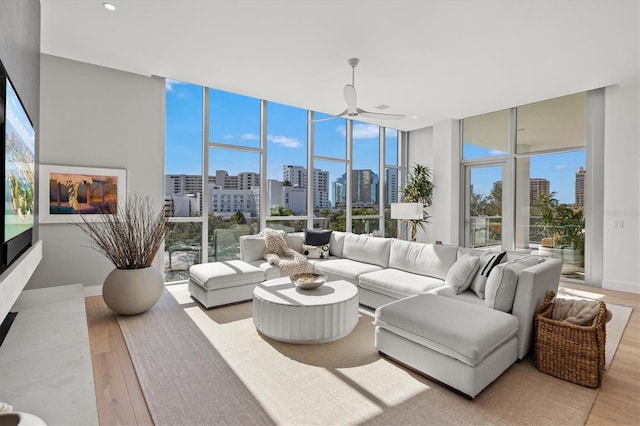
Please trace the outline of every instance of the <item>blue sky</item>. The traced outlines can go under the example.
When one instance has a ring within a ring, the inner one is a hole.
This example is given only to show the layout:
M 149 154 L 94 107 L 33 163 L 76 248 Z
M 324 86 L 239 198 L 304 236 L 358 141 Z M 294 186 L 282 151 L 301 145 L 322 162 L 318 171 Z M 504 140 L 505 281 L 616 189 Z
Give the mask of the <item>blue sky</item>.
M 200 174 L 202 158 L 202 91 L 200 86 L 167 80 L 166 116 L 166 174 Z M 306 167 L 307 149 L 306 139 L 307 119 L 305 110 L 268 101 L 267 136 L 267 178 L 282 180 L 282 165 L 300 165 Z M 210 90 L 210 116 L 209 121 L 211 142 L 215 142 L 247 147 L 259 147 L 259 128 L 260 107 L 259 100 L 216 90 Z M 585 152 L 566 153 L 531 157 L 531 178 L 547 178 L 561 203 L 574 203 L 575 172 L 585 164 Z M 344 159 L 346 154 L 346 119 L 335 119 L 315 123 L 315 154 Z M 378 169 L 378 126 L 355 121 L 354 126 L 353 169 Z M 232 176 L 244 171 L 259 172 L 259 156 L 252 153 L 215 149 L 211 152 L 209 172 L 213 174 L 218 169 L 227 170 Z M 501 179 L 500 174 L 479 172 L 473 188 L 478 193 L 489 194 L 494 182 Z M 344 163 L 322 161 L 316 163 L 316 167 L 330 172 L 330 182 L 334 181 L 344 173 Z M 397 163 L 397 135 L 395 130 L 387 129 L 388 148 L 386 162 L 390 164 Z M 491 156 L 500 154 L 467 144 L 465 148 L 465 157 Z
M 167 80 L 166 174 L 197 174 L 201 173 L 202 108 L 203 96 L 199 86 Z M 268 101 L 267 136 L 267 178 L 282 180 L 282 165 L 307 165 L 307 114 L 305 110 Z M 257 99 L 215 90 L 210 90 L 210 142 L 229 144 L 245 147 L 259 147 L 260 103 Z M 342 159 L 346 159 L 346 119 L 337 119 L 315 123 L 315 154 Z M 377 169 L 379 160 L 378 141 L 378 126 L 354 121 L 353 169 Z M 210 158 L 210 174 L 219 169 L 226 170 L 232 175 L 245 171 L 259 171 L 258 155 L 252 153 L 214 149 Z M 323 161 L 315 167 L 329 171 L 332 182 L 344 173 L 344 163 Z M 397 132 L 389 128 L 387 132 L 391 152 L 387 157 L 387 162 L 397 163 Z

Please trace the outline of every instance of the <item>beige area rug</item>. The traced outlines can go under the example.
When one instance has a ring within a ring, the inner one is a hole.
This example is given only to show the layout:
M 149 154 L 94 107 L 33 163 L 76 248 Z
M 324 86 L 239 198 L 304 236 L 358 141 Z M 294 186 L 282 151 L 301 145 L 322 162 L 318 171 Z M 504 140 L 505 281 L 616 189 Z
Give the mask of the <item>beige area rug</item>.
M 294 345 L 277 342 L 260 335 L 253 326 L 251 302 L 206 311 L 191 299 L 185 285 L 169 286 L 158 304 L 144 315 L 118 318 L 154 421 L 158 425 L 240 424 L 325 425 L 372 424 L 485 424 L 489 425 L 542 424 L 583 425 L 598 391 L 557 379 L 536 370 L 530 357 L 512 366 L 474 400 L 470 401 L 449 390 L 378 355 L 374 347 L 374 331 L 371 314 L 363 311 L 357 326 L 349 336 L 334 342 L 317 345 Z

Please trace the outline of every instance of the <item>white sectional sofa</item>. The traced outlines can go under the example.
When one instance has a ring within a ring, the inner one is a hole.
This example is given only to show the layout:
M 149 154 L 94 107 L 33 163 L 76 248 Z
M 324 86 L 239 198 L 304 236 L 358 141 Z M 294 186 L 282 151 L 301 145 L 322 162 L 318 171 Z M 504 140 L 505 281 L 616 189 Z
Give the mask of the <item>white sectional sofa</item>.
M 314 271 L 327 275 L 331 279 L 346 280 L 359 287 L 360 304 L 375 309 L 376 347 L 382 354 L 392 358 L 437 380 L 469 397 L 473 398 L 517 360 L 523 358 L 533 348 L 534 312 L 550 289 L 557 292 L 562 264 L 561 260 L 511 252 L 505 253 L 503 262 L 496 266 L 478 282 L 480 263 L 495 254 L 448 245 L 438 245 L 375 237 L 334 231 L 330 238 L 331 256 L 327 259 L 310 259 Z M 263 260 L 264 238 L 260 236 L 242 236 L 240 240 L 241 260 L 264 271 L 266 280 L 280 276 L 279 270 Z M 478 266 L 466 281 L 470 288 L 452 285 L 462 264 L 476 259 Z M 292 247 L 302 253 L 304 233 L 289 234 Z M 478 297 L 480 282 L 486 282 L 484 298 Z

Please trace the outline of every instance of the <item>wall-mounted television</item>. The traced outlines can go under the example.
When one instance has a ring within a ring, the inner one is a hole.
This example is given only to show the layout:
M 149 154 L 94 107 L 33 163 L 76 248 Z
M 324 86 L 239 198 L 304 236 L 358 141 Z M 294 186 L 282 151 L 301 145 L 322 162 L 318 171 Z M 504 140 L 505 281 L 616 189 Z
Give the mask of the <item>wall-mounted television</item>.
M 0 211 L 0 272 L 8 267 L 31 246 L 34 225 L 35 205 L 35 133 L 33 125 L 20 98 L 3 65 L 0 60 L 0 140 L 2 144 L 0 148 L 0 166 L 4 181 L 2 188 L 2 211 Z

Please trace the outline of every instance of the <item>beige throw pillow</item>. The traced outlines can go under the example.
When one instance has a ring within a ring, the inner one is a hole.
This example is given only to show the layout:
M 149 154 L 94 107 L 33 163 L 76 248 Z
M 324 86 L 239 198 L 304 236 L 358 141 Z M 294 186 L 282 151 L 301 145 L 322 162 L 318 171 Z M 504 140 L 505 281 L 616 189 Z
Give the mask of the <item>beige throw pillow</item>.
M 447 274 L 445 280 L 445 284 L 453 288 L 456 294 L 460 294 L 468 288 L 476 272 L 478 265 L 479 257 L 468 254 L 464 254 L 452 265 Z

